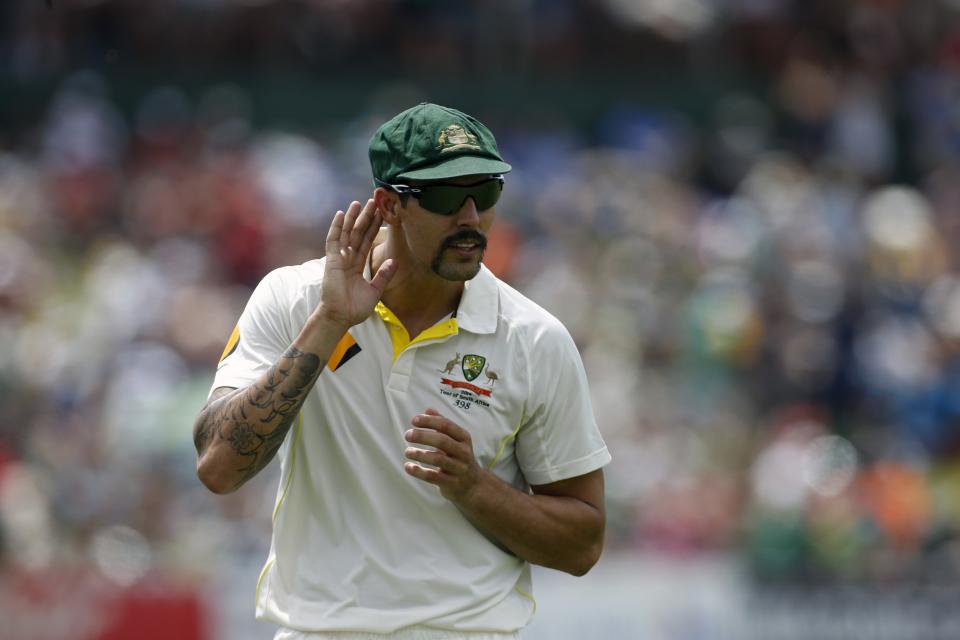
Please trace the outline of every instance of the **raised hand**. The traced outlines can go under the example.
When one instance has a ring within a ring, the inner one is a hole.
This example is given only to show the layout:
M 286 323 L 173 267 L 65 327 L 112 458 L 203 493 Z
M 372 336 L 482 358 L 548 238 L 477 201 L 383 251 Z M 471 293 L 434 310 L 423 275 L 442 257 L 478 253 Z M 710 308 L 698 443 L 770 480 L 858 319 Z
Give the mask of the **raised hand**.
M 338 211 L 333 218 L 325 243 L 326 263 L 318 312 L 326 318 L 344 325 L 348 328 L 365 320 L 383 295 L 387 284 L 396 271 L 396 262 L 391 259 L 385 260 L 371 280 L 367 282 L 363 272 L 382 220 L 374 200 L 370 198 L 363 207 L 356 201 L 352 202 L 346 212 Z

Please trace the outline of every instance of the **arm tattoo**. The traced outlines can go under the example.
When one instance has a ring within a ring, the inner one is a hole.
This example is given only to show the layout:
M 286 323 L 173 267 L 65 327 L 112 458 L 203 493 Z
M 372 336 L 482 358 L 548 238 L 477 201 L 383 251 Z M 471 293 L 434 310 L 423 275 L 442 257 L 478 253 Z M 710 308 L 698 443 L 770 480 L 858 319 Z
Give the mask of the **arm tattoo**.
M 256 382 L 239 391 L 228 388 L 217 389 L 202 411 L 194 437 L 197 453 L 202 456 L 215 440 L 224 440 L 237 457 L 239 478 L 237 488 L 258 473 L 275 456 L 321 369 L 320 358 L 314 354 L 303 352 L 291 346 L 271 368 Z

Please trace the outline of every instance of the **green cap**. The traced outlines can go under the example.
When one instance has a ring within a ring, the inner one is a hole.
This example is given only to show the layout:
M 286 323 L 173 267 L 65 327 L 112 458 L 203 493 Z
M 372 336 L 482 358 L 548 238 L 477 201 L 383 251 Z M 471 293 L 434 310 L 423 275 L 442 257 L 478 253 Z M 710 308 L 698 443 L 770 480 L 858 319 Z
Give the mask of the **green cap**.
M 369 143 L 369 156 L 374 180 L 390 184 L 405 179 L 436 180 L 476 174 L 502 174 L 510 171 L 512 167 L 501 159 L 493 134 L 482 123 L 461 111 L 429 103 L 422 103 L 402 112 L 379 127 Z

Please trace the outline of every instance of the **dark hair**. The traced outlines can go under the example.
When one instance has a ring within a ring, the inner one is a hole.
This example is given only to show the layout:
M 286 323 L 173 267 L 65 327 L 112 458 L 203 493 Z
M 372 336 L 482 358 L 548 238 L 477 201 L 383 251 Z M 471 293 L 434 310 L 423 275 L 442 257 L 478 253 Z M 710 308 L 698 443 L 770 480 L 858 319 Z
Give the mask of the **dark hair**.
M 401 193 L 393 188 L 393 184 L 382 181 L 374 177 L 374 182 L 376 186 L 387 190 L 398 195 L 402 207 L 406 207 L 411 194 L 405 192 Z M 397 182 L 396 185 L 401 186 L 410 187 L 411 185 L 405 182 Z
M 411 195 L 410 193 L 397 193 L 400 200 L 401 206 L 405 208 L 408 202 Z M 397 183 L 400 184 L 406 184 L 404 183 Z M 410 186 L 409 184 L 405 186 Z

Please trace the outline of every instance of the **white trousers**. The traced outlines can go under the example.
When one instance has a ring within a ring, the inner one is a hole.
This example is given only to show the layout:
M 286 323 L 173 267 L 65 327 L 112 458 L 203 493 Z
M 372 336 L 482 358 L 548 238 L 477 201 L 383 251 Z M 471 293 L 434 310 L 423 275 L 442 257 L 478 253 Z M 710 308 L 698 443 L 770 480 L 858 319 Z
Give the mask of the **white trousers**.
M 364 632 L 349 632 L 343 631 L 331 632 L 309 633 L 281 628 L 274 637 L 274 640 L 520 640 L 520 632 L 503 633 L 499 632 L 468 632 L 454 631 L 415 626 L 405 628 L 389 634 L 384 634 Z

